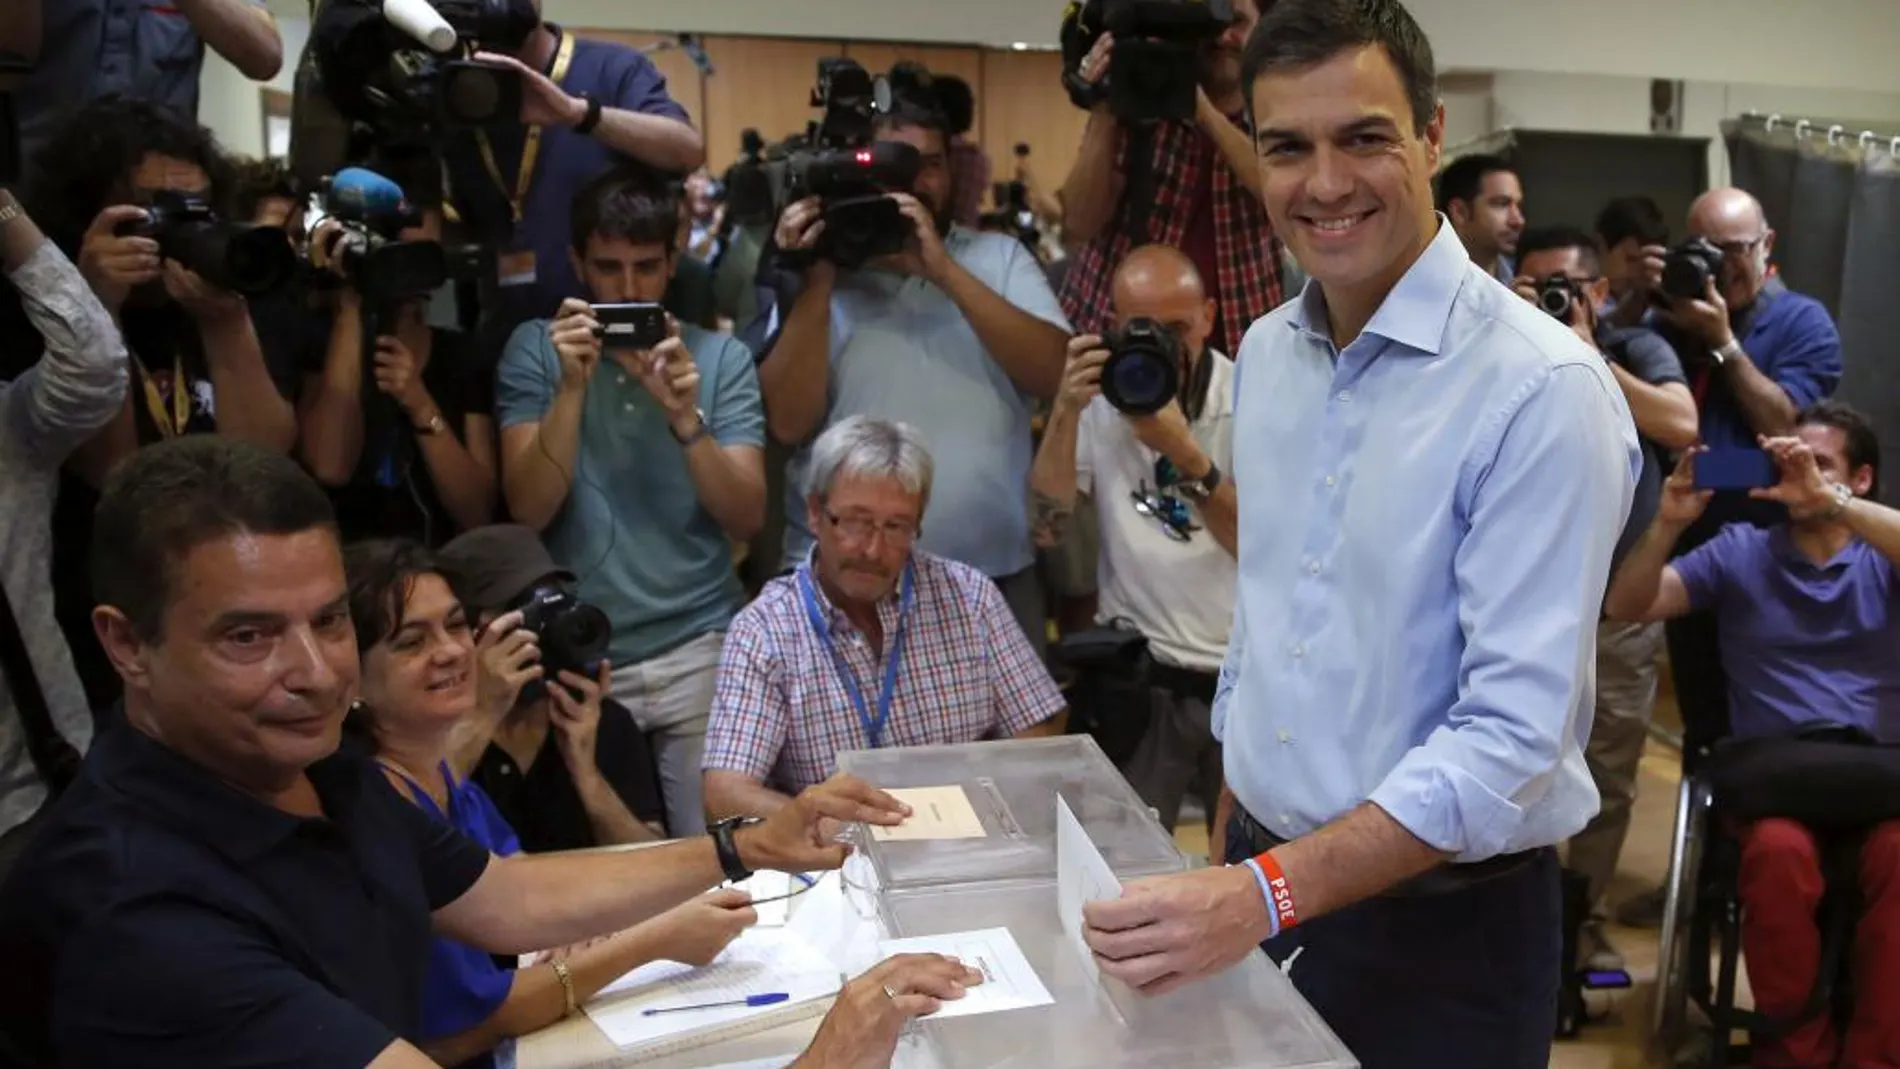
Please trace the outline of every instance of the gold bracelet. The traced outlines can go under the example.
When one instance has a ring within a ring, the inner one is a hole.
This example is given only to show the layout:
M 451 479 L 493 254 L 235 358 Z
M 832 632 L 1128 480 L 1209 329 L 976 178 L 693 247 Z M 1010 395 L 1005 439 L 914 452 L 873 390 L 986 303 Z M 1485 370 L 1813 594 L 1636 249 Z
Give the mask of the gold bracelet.
M 571 973 L 566 962 L 556 959 L 549 962 L 562 988 L 565 1005 L 564 1017 L 572 1017 L 578 1010 Z

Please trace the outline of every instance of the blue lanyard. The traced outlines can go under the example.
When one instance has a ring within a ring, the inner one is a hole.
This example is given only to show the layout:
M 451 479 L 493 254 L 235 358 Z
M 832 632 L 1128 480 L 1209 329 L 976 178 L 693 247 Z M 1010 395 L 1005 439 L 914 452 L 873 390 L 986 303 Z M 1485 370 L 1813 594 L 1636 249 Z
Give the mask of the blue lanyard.
M 872 749 L 878 748 L 889 716 L 904 648 L 908 617 L 914 602 L 914 565 L 907 564 L 902 578 L 899 617 L 896 631 L 885 667 L 874 720 L 853 672 L 838 649 L 819 605 L 808 566 L 800 569 L 798 577 L 803 603 L 813 631 L 830 656 L 839 681 L 852 703 Z

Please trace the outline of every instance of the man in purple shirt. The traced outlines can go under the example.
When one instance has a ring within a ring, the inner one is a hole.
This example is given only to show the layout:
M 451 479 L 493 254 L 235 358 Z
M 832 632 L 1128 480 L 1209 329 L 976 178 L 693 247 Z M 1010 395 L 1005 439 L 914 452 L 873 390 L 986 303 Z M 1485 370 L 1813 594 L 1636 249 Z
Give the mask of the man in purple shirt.
M 1730 734 L 1739 737 L 1789 735 L 1802 725 L 1820 722 L 1857 726 L 1886 744 L 1900 741 L 1900 512 L 1870 500 L 1878 474 L 1878 443 L 1869 421 L 1845 405 L 1824 401 L 1800 413 L 1792 436 L 1761 440 L 1780 470 L 1780 482 L 1749 496 L 1786 507 L 1790 521 L 1766 528 L 1735 522 L 1672 563 L 1666 561 L 1677 540 L 1703 513 L 1712 495 L 1694 489 L 1694 450 L 1684 456 L 1666 485 L 1656 519 L 1613 576 L 1604 608 L 1610 617 L 1633 621 L 1664 620 L 1706 610 L 1719 620 L 1721 662 L 1728 678 Z M 1768 818 L 1739 829 L 1743 845 L 1739 892 L 1743 905 L 1743 949 L 1758 1010 L 1774 1019 L 1789 1019 L 1805 1004 L 1818 971 L 1821 939 L 1814 915 L 1824 888 L 1816 836 L 1798 822 Z M 1778 1038 L 1757 1038 L 1757 1065 L 1900 1064 L 1900 820 L 1874 827 L 1861 850 L 1861 885 L 1865 911 L 1856 933 L 1856 1007 L 1844 1043 L 1825 1014 Z

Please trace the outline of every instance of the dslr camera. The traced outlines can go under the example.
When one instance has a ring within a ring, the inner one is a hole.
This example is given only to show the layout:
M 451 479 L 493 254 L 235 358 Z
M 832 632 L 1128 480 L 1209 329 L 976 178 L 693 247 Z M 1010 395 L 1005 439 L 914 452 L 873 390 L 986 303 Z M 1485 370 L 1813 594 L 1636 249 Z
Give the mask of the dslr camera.
M 611 625 L 604 611 L 581 600 L 558 581 L 550 579 L 539 583 L 518 597 L 507 609 L 522 612 L 522 627 L 536 635 L 544 668 L 543 677 L 524 686 L 520 696 L 521 700 L 536 701 L 546 695 L 546 687 L 564 670 L 592 678 L 598 672 L 600 663 L 606 659 L 611 636 Z
M 440 242 L 400 240 L 401 230 L 422 224 L 421 213 L 410 204 L 400 187 L 386 177 L 362 168 L 346 168 L 324 182 L 322 196 L 323 214 L 338 228 L 334 238 L 321 248 L 313 238 L 308 253 L 313 268 L 333 263 L 348 285 L 372 308 L 385 309 L 436 290 L 449 278 L 448 257 Z
M 1060 33 L 1063 61 L 1063 83 L 1074 105 L 1087 111 L 1105 100 L 1115 118 L 1132 125 L 1194 118 L 1202 50 L 1226 31 L 1234 16 L 1231 0 L 1075 0 L 1066 10 Z M 1092 83 L 1081 75 L 1080 65 L 1104 31 L 1114 35 L 1110 70 L 1105 79 Z
M 1536 285 L 1536 302 L 1539 308 L 1564 325 L 1570 325 L 1573 310 L 1583 298 L 1580 285 L 1565 274 L 1553 274 L 1538 281 Z
M 253 297 L 273 292 L 291 280 L 297 272 L 296 256 L 283 229 L 222 220 L 202 197 L 161 190 L 146 209 L 147 217 L 142 221 L 129 221 L 118 226 L 117 233 L 155 239 L 164 258 L 175 260 L 218 289 Z
M 1720 280 L 1724 254 L 1720 248 L 1704 238 L 1697 237 L 1688 239 L 1665 254 L 1660 289 L 1670 301 L 1704 299 L 1710 280 Z
M 1185 353 L 1181 342 L 1172 331 L 1158 321 L 1145 317 L 1134 317 L 1120 327 L 1104 332 L 1103 345 L 1111 352 L 1102 365 L 1100 381 L 1101 396 L 1118 411 L 1131 415 L 1149 415 L 1162 409 L 1178 396 Z
M 815 196 L 820 199 L 825 230 L 812 254 L 848 270 L 877 257 L 902 252 L 912 239 L 912 228 L 890 193 L 911 191 L 921 166 L 921 155 L 910 145 L 874 140 L 875 117 L 892 111 L 897 92 L 928 91 L 928 75 L 919 66 L 900 64 L 890 77 L 872 78 L 857 61 L 841 58 L 820 59 L 811 104 L 824 109 L 823 117 L 811 125 L 803 143 L 788 153 L 782 164 L 767 165 L 776 175 L 774 200 L 780 214 L 792 202 Z M 794 255 L 790 266 L 802 266 Z

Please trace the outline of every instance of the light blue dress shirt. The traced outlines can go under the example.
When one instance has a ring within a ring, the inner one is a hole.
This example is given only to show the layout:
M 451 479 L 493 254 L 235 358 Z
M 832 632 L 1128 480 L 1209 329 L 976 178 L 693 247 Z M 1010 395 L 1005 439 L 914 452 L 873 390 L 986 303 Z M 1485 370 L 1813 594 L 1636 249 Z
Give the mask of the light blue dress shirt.
M 1360 337 L 1340 351 L 1329 340 L 1324 297 L 1317 283 L 1250 328 L 1237 361 L 1234 468 L 1240 511 L 1236 617 L 1213 711 L 1215 734 L 1225 742 L 1225 777 L 1241 804 L 1269 830 L 1288 839 L 1306 834 L 1370 799 L 1423 841 L 1466 862 L 1558 842 L 1583 828 L 1599 802 L 1581 752 L 1591 726 L 1596 625 L 1615 543 L 1630 506 L 1641 458 L 1631 416 L 1604 362 L 1574 335 L 1475 266 L 1441 216 L 1439 234 L 1386 298 Z
M 935 474 L 919 547 L 1001 579 L 1034 563 L 1027 513 L 1027 477 L 1032 457 L 1031 426 L 1033 399 L 1019 389 L 993 357 L 950 296 L 930 282 L 867 268 L 841 273 L 831 301 L 829 377 L 825 429 L 854 414 L 904 422 L 917 428 L 932 456 Z M 977 280 L 1026 313 L 1067 333 L 1068 323 L 1039 263 L 1014 237 L 955 227 L 945 241 L 946 252 Z M 788 466 L 784 567 L 802 562 L 814 541 L 806 523 L 805 482 L 811 456 L 808 442 Z

